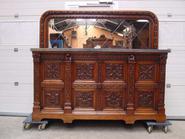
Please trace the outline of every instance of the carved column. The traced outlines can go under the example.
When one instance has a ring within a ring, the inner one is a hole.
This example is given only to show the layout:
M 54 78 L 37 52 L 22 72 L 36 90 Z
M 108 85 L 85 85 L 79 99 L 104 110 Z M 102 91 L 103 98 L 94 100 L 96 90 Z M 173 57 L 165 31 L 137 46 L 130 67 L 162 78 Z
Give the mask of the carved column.
M 131 115 L 132 114 L 134 113 L 134 94 L 135 86 L 134 88 L 135 84 L 135 57 L 134 55 L 130 55 L 129 57 L 128 55 L 128 87 L 127 91 L 128 90 L 127 98 L 128 102 L 127 100 L 127 106 L 126 111 L 127 109 L 127 114 Z
M 159 91 L 160 89 L 159 96 L 158 107 L 158 111 L 160 114 L 164 114 L 165 112 L 164 105 L 164 101 L 165 87 L 165 78 L 166 64 L 167 55 L 165 54 L 161 55 L 160 56 L 160 87 Z
M 64 92 L 65 97 L 64 101 L 65 99 L 64 106 L 64 113 L 70 113 L 72 112 L 71 103 L 71 54 L 66 54 L 65 57 L 65 79 L 64 83 L 65 87 Z
M 96 110 L 99 111 L 103 110 L 102 97 L 103 90 L 102 89 L 102 64 L 103 62 L 102 61 L 98 61 L 98 74 L 97 83 L 96 98 Z
M 40 94 L 41 96 L 40 92 L 41 94 L 40 87 L 40 53 L 34 53 L 33 51 L 32 57 L 33 55 L 34 67 L 34 101 L 33 112 L 39 112 L 40 110 Z

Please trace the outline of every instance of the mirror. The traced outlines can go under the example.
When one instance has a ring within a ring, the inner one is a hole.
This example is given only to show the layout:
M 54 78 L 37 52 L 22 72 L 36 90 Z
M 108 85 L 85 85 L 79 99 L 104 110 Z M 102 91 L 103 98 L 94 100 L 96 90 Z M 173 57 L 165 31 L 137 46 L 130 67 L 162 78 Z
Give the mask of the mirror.
M 147 48 L 149 44 L 149 21 L 147 20 L 134 20 L 112 19 L 93 19 L 95 18 L 87 19 L 81 18 L 73 19 L 53 18 L 49 20 L 48 25 L 48 40 L 49 40 L 48 44 L 49 48 Z

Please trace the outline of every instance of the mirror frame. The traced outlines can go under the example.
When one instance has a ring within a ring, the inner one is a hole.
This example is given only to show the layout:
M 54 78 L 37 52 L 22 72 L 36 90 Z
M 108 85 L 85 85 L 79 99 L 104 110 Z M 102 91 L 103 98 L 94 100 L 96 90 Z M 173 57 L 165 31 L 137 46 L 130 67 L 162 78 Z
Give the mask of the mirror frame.
M 149 44 L 148 49 L 158 49 L 158 20 L 155 14 L 149 11 L 57 11 L 51 10 L 53 11 L 47 11 L 41 16 L 40 21 L 40 48 L 48 48 L 48 23 L 50 19 L 55 18 L 72 18 L 70 19 L 77 18 L 82 18 L 86 19 L 91 18 L 97 19 L 96 18 L 102 19 L 100 18 L 120 19 L 122 19 L 120 18 L 134 20 L 140 19 L 144 19 L 149 20 Z

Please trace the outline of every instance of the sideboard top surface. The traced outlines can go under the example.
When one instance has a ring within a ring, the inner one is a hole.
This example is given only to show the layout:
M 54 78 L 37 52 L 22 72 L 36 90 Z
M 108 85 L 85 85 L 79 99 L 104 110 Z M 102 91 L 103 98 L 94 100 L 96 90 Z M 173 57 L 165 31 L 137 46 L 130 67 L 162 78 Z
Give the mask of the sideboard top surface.
M 84 48 L 86 49 L 80 48 L 75 48 L 77 49 L 73 48 L 72 49 L 70 48 L 54 48 L 56 49 L 50 48 L 31 48 L 31 51 L 36 52 L 54 52 L 52 53 L 58 52 L 56 53 L 61 52 L 102 52 L 107 53 L 105 52 L 110 53 L 108 52 L 117 53 L 121 52 L 130 53 L 168 53 L 172 50 L 168 49 L 121 49 L 117 48 L 119 49 L 103 48 L 99 49 L 89 48 Z

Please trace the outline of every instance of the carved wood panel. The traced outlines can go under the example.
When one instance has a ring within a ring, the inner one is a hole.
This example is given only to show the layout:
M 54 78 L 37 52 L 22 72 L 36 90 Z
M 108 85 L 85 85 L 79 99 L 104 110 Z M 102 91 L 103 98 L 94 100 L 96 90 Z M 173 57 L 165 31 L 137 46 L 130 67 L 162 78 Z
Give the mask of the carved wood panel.
M 94 76 L 94 68 L 95 68 L 93 63 L 77 63 L 76 66 L 76 79 L 81 80 L 93 80 Z
M 124 75 L 123 74 L 123 68 L 124 68 L 122 63 L 106 63 L 105 66 L 106 74 L 105 75 L 107 80 L 122 80 Z
M 44 89 L 43 94 L 44 100 L 43 98 L 44 103 L 44 107 L 62 107 L 61 103 L 62 104 L 61 96 L 62 90 L 60 89 L 56 89 L 52 88 L 54 89 Z
M 155 65 L 153 64 L 139 64 L 138 67 L 138 80 L 154 80 L 155 78 Z
M 87 91 L 83 92 L 81 91 L 77 91 L 79 92 L 75 92 L 75 107 L 80 108 L 93 108 L 94 106 L 94 95 L 92 91 Z
M 44 66 L 45 66 L 44 76 L 46 76 L 43 78 L 48 79 L 60 79 L 60 63 L 58 62 L 46 62 Z
M 121 108 L 122 106 L 123 100 L 123 96 L 122 92 L 109 91 L 105 91 L 105 108 Z
M 154 107 L 154 92 L 151 90 L 140 90 L 138 91 L 137 92 L 137 107 L 152 108 Z

